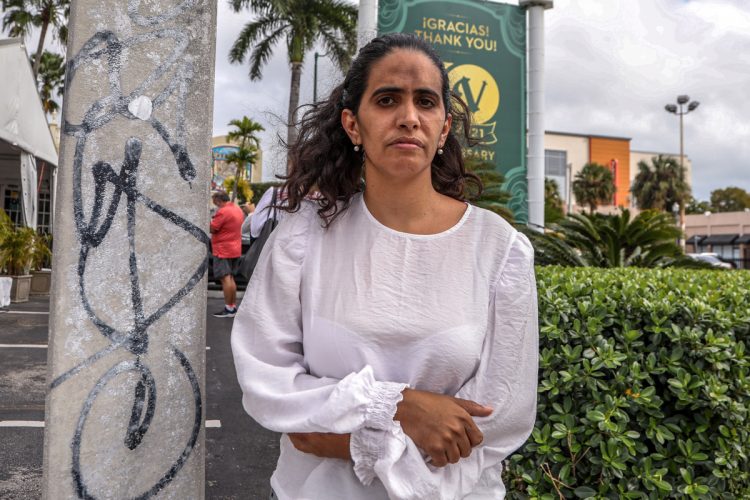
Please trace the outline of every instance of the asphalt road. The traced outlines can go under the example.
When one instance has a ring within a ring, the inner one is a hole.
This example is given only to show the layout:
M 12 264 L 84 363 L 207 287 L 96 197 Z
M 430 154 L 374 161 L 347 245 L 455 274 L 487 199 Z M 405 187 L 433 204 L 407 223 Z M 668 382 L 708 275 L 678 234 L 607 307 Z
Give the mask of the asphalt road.
M 11 305 L 10 310 L 0 310 L 0 500 L 27 500 L 41 498 L 42 472 L 44 404 L 46 385 L 47 334 L 49 298 L 34 298 L 28 303 Z M 218 500 L 267 499 L 270 491 L 269 480 L 278 457 L 278 435 L 262 428 L 245 413 L 241 405 L 241 393 L 236 379 L 229 341 L 232 320 L 210 316 L 224 305 L 219 292 L 209 292 L 206 343 L 206 419 L 210 424 L 206 429 L 206 498 Z

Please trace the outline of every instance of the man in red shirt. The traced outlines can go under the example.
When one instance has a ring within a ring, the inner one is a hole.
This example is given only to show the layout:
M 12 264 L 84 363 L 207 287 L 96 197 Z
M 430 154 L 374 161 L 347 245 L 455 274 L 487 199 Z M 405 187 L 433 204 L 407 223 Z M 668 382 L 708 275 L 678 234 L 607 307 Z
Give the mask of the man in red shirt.
M 241 227 L 244 220 L 244 215 L 241 209 L 231 201 L 226 192 L 219 191 L 212 194 L 212 201 L 218 208 L 210 223 L 212 250 L 214 257 L 213 267 L 214 277 L 221 280 L 225 303 L 224 309 L 220 312 L 214 313 L 214 317 L 234 317 L 237 311 L 236 300 L 236 286 L 233 275 L 235 269 L 241 253 Z

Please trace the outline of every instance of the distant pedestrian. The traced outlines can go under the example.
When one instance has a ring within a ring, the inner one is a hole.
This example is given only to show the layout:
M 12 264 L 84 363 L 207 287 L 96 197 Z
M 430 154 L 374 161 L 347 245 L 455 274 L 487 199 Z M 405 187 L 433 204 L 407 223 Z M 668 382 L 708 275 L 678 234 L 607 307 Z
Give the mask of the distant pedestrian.
M 253 219 L 251 221 L 251 226 L 250 233 L 252 238 L 258 238 L 265 223 L 271 216 L 273 212 L 272 202 L 274 191 L 276 192 L 278 206 L 285 203 L 286 195 L 283 191 L 277 188 L 271 187 L 264 192 L 259 201 L 255 210 Z M 281 222 L 285 212 L 277 209 L 275 212 L 277 222 Z
M 212 196 L 212 201 L 218 209 L 211 220 L 210 231 L 212 236 L 213 266 L 214 277 L 221 280 L 225 304 L 223 311 L 212 314 L 216 317 L 234 317 L 237 311 L 236 300 L 236 285 L 233 274 L 242 251 L 241 229 L 244 219 L 243 211 L 232 202 L 225 191 L 217 191 Z
M 245 215 L 245 218 L 241 227 L 241 234 L 243 239 L 251 239 L 251 226 L 252 216 L 255 211 L 255 206 L 252 202 L 248 202 L 240 206 L 242 210 Z

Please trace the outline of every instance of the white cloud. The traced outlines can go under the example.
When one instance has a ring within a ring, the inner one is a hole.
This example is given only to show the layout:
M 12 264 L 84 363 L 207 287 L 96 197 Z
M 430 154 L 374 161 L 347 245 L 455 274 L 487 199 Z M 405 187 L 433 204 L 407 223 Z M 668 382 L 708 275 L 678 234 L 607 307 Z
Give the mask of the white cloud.
M 260 135 L 263 152 L 264 175 L 269 180 L 273 178 L 274 168 L 280 173 L 285 169 L 285 151 L 278 139 L 279 134 L 285 140 L 291 75 L 284 40 L 278 44 L 272 57 L 264 68 L 262 80 L 253 82 L 249 80 L 247 59 L 243 65 L 229 63 L 228 55 L 232 44 L 246 23 L 252 20 L 251 12 L 235 13 L 230 9 L 226 0 L 219 0 L 218 8 L 215 97 L 213 127 L 215 135 L 222 135 L 229 130 L 227 123 L 232 119 L 246 115 L 264 126 L 267 130 Z M 332 66 L 328 58 L 320 57 L 318 61 L 318 96 L 324 95 L 341 76 Z M 300 104 L 312 102 L 314 51 L 306 55 L 301 84 Z
M 694 195 L 706 200 L 711 190 L 734 184 L 750 190 L 750 146 L 749 136 L 750 102 L 746 97 L 750 82 L 750 7 L 742 1 L 718 0 L 606 0 L 556 0 L 554 8 L 546 13 L 547 129 L 631 137 L 633 149 L 675 153 L 679 151 L 678 118 L 664 111 L 664 105 L 675 101 L 676 95 L 685 94 L 701 102 L 699 108 L 685 118 L 685 152 L 693 161 Z
M 685 118 L 685 152 L 693 161 L 694 195 L 706 200 L 711 190 L 735 184 L 750 191 L 750 100 L 747 96 L 750 88 L 750 4 L 745 0 L 555 0 L 554 8 L 546 12 L 546 128 L 552 130 L 631 137 L 633 149 L 676 153 L 679 149 L 678 119 L 664 110 L 665 104 L 674 102 L 677 95 L 686 94 L 702 103 L 698 109 Z M 247 73 L 248 65 L 233 65 L 228 62 L 229 49 L 245 23 L 251 19 L 250 12 L 232 13 L 226 0 L 219 0 L 217 38 L 215 98 L 213 125 L 215 135 L 226 133 L 229 120 L 247 115 L 264 125 L 267 130 L 262 136 L 265 167 L 283 167 L 285 156 L 276 139 L 277 133 L 285 134 L 290 74 L 283 42 L 275 49 L 275 54 L 265 67 L 262 81 L 250 82 Z M 319 95 L 324 95 L 341 77 L 324 56 L 319 61 Z M 301 103 L 312 102 L 313 74 L 313 55 L 309 53 L 303 70 Z M 30 47 L 36 47 L 36 40 L 30 39 Z

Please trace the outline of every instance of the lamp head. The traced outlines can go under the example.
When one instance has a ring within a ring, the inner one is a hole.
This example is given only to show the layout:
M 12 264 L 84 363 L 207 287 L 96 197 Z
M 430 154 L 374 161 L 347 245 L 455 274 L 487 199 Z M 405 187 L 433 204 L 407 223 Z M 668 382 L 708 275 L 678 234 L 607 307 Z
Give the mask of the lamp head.
M 678 104 L 682 105 L 686 104 L 690 100 L 689 96 L 685 95 L 679 95 L 677 98 L 677 100 Z
M 677 111 L 677 106 L 673 104 L 669 104 L 665 106 L 665 110 L 671 113 L 676 113 Z
M 700 103 L 697 101 L 692 101 L 688 106 L 688 111 L 692 111 L 696 109 L 699 105 Z

